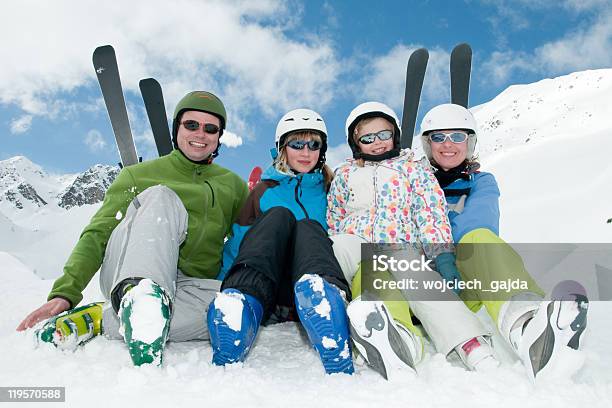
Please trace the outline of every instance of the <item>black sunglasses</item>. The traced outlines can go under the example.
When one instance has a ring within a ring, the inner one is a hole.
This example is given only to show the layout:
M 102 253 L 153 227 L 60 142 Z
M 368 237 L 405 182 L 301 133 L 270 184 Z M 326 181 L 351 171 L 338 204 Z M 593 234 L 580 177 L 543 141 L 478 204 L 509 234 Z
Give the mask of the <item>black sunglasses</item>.
M 466 141 L 468 137 L 468 134 L 464 132 L 455 132 L 446 134 L 439 132 L 429 134 L 429 138 L 431 142 L 440 143 L 444 143 L 448 138 L 454 143 L 462 143 Z
M 287 143 L 287 145 L 291 148 L 297 150 L 302 150 L 306 145 L 310 151 L 316 151 L 321 149 L 322 145 L 322 143 L 316 140 L 311 140 L 307 141 L 303 140 L 292 140 Z
M 220 128 L 216 125 L 208 123 L 201 123 L 195 120 L 186 120 L 180 123 L 189 131 L 194 131 L 198 130 L 203 125 L 203 132 L 210 134 L 215 134 L 219 132 Z
M 393 136 L 393 131 L 389 130 L 383 130 L 378 132 L 366 134 L 360 137 L 359 137 L 358 141 L 362 144 L 369 144 L 373 143 L 376 139 L 377 138 L 381 140 L 381 141 L 385 141 L 391 139 Z

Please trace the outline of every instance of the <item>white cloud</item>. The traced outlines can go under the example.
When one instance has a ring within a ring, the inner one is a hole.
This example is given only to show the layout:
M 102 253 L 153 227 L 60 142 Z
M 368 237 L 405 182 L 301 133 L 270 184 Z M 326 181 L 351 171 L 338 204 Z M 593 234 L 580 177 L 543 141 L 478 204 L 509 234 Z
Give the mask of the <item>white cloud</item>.
M 363 89 L 355 89 L 355 93 L 363 100 L 372 99 L 386 103 L 394 109 L 401 117 L 405 90 L 406 69 L 408 60 L 412 52 L 421 46 L 399 44 L 384 55 L 376 58 L 366 70 L 372 73 L 363 81 L 365 85 Z M 436 47 L 429 51 L 429 60 L 421 96 L 421 100 L 426 102 L 443 100 L 447 101 L 450 95 L 448 66 L 450 57 L 448 52 Z
M 107 147 L 107 143 L 103 138 L 101 133 L 98 130 L 92 129 L 87 134 L 84 140 L 85 145 L 88 147 L 91 152 L 98 152 L 103 150 Z
M 0 103 L 17 105 L 30 115 L 57 115 L 57 100 L 71 97 L 69 93 L 83 86 L 93 86 L 95 79 L 91 55 L 96 46 L 114 44 L 125 91 L 138 92 L 138 80 L 151 76 L 157 78 L 163 85 L 167 108 L 171 110 L 180 97 L 191 89 L 207 89 L 219 94 L 227 105 L 229 113 L 228 127 L 240 133 L 246 126 L 240 118 L 259 111 L 271 117 L 296 105 L 306 105 L 321 109 L 330 102 L 334 94 L 333 86 L 340 72 L 340 65 L 329 41 L 312 36 L 302 41 L 289 39 L 285 32 L 300 23 L 300 16 L 292 13 L 288 4 L 279 0 L 248 1 L 190 0 L 165 1 L 159 0 L 135 0 L 127 2 L 71 1 L 67 0 L 47 1 L 23 0 L 18 2 L 0 2 L 0 38 L 12 39 L 3 43 L 3 54 L 12 56 L 0 65 Z M 27 20 L 27 31 L 22 27 Z
M 21 134 L 27 132 L 31 128 L 33 117 L 32 115 L 23 115 L 11 121 L 10 126 L 10 130 L 12 134 Z
M 335 146 L 329 146 L 326 155 L 326 163 L 332 168 L 336 167 L 342 163 L 348 158 L 352 158 L 352 153 L 350 148 L 347 143 L 345 143 Z
M 220 140 L 222 144 L 228 147 L 233 148 L 240 146 L 243 144 L 243 139 L 239 136 L 229 131 L 224 131 L 222 136 Z

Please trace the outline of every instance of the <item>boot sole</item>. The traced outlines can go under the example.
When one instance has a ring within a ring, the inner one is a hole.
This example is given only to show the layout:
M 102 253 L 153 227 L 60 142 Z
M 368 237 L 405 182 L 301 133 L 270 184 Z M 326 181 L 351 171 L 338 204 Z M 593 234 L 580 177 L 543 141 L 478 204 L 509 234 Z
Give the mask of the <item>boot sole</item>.
M 354 370 L 349 339 L 348 320 L 347 316 L 332 315 L 335 309 L 331 307 L 329 319 L 322 316 L 316 310 L 323 300 L 330 302 L 329 298 L 312 289 L 310 280 L 296 282 L 295 289 L 295 295 L 298 314 L 311 342 L 319 354 L 324 367 L 327 374 L 340 373 L 352 374 Z M 344 321 L 346 329 L 335 327 L 334 322 L 337 320 Z M 345 310 L 342 298 L 335 300 L 342 304 L 341 311 Z
M 372 368 L 379 373 L 386 379 L 389 380 L 390 376 L 399 371 L 407 371 L 416 375 L 415 364 L 410 351 L 404 343 L 398 330 L 392 322 L 392 318 L 388 310 L 382 302 L 372 302 L 373 311 L 369 313 L 366 319 L 366 328 L 370 331 L 370 335 L 366 337 L 362 336 L 352 323 L 350 305 L 348 312 L 349 318 L 351 322 L 350 326 L 352 339 L 356 347 Z

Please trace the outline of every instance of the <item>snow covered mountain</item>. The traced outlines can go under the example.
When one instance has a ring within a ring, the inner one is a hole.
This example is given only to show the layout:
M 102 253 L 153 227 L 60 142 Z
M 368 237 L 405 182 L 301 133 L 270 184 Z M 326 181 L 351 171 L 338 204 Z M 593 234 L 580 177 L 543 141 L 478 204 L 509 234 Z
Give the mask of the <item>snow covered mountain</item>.
M 118 168 L 110 166 L 96 165 L 80 174 L 70 175 L 50 175 L 39 166 L 33 163 L 24 156 L 17 156 L 0 162 L 0 212 L 14 221 L 30 215 L 47 206 L 68 209 L 72 207 L 98 203 L 103 199 L 105 191 L 119 172 Z
M 100 202 L 104 199 L 104 194 L 119 172 L 117 167 L 98 165 L 92 167 L 83 173 L 76 176 L 73 182 L 57 195 L 58 206 L 67 209 L 77 206 L 81 206 L 87 204 L 94 204 Z
M 612 90 L 612 69 L 601 69 L 573 73 L 552 79 L 547 79 L 531 84 L 511 86 L 491 101 L 471 109 L 479 124 L 479 150 L 481 158 L 487 159 L 498 153 L 502 156 L 515 148 L 528 144 L 535 144 L 551 138 L 561 143 L 565 138 L 578 137 L 612 130 L 610 119 L 612 115 L 612 105 L 609 101 Z

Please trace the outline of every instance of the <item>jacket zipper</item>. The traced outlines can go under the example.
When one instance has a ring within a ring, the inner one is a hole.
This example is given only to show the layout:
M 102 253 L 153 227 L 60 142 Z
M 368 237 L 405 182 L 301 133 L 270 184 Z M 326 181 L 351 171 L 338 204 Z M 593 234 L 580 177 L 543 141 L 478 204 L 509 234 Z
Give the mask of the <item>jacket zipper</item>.
M 186 260 L 189 260 L 190 256 L 193 252 L 193 251 L 198 249 L 206 234 L 206 228 L 209 212 L 204 204 L 203 219 L 201 229 L 202 233 L 199 235 L 198 239 L 194 244 L 189 252 L 189 253 L 184 254 L 183 258 Z M 193 173 L 193 179 L 196 184 L 198 181 L 196 177 L 197 176 L 201 175 L 201 171 L 197 168 Z M 205 181 L 204 183 L 208 185 L 211 190 L 212 196 L 212 204 L 211 209 L 214 204 L 214 192 L 209 182 Z
M 299 195 L 298 194 L 302 179 L 300 178 L 302 177 L 296 177 L 297 181 L 297 184 L 295 188 L 295 199 L 296 201 L 303 211 L 305 215 L 306 219 L 310 219 L 308 214 L 305 208 L 299 199 Z
M 214 191 L 212 187 L 208 181 L 205 181 L 205 184 L 210 188 L 212 196 L 212 208 L 214 208 L 215 202 L 215 198 Z
M 374 242 L 375 230 L 379 216 L 378 201 L 378 189 L 377 185 L 378 171 L 378 164 L 377 164 L 375 165 L 374 166 L 374 196 L 375 200 L 374 204 L 375 208 L 375 216 L 372 228 L 371 242 Z

